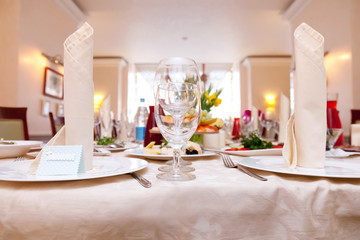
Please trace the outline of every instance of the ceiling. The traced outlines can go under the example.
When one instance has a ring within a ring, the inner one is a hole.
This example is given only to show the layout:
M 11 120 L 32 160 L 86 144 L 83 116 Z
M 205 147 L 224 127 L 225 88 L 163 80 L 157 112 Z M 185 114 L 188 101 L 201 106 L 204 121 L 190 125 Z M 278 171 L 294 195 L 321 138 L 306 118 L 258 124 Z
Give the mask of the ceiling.
M 90 25 L 94 27 L 94 55 L 121 56 L 134 63 L 157 62 L 163 58 L 173 56 L 182 56 L 192 58 L 199 62 L 237 62 L 250 55 L 291 54 L 291 34 L 290 23 L 282 17 L 282 14 L 294 0 L 146 0 L 74 0 L 75 4 L 84 12 Z

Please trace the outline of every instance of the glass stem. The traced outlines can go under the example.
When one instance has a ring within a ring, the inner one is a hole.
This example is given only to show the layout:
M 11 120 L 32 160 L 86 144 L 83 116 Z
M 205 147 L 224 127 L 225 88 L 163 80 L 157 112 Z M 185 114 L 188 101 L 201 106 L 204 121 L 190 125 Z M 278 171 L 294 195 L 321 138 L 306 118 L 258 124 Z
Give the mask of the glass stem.
M 173 170 L 175 175 L 178 175 L 180 172 L 180 158 L 181 160 L 180 149 L 178 148 L 173 148 Z

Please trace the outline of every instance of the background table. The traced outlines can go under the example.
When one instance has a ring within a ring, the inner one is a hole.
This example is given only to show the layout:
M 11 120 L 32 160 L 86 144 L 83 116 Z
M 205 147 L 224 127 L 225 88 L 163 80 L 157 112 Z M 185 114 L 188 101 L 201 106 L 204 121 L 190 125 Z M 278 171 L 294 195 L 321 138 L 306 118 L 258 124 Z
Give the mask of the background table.
M 26 183 L 0 181 L 0 239 L 241 239 L 357 239 L 360 235 L 360 179 L 331 179 L 295 176 L 256 171 L 269 179 L 265 183 L 246 175 L 237 169 L 225 168 L 218 156 L 194 161 L 193 165 L 196 169 L 196 180 L 185 182 L 167 182 L 156 179 L 157 169 L 165 161 L 149 161 L 149 166 L 139 172 L 152 182 L 153 187 L 148 189 L 143 187 L 129 175 L 123 175 L 99 179 L 63 182 L 54 182 Z M 126 153 L 114 153 L 120 160 Z M 353 160 L 360 161 L 360 157 Z

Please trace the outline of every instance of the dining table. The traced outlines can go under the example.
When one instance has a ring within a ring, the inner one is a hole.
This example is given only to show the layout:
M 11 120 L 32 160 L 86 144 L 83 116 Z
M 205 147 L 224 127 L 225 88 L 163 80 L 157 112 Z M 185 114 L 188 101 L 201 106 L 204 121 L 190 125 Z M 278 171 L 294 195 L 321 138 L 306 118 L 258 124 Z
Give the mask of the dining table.
M 137 239 L 256 239 L 358 239 L 360 235 L 360 178 L 334 178 L 307 176 L 280 173 L 250 169 L 254 172 L 267 178 L 267 181 L 260 181 L 245 174 L 237 168 L 226 168 L 219 155 L 190 159 L 195 170 L 196 179 L 191 181 L 174 182 L 157 179 L 158 168 L 164 164 L 165 160 L 147 159 L 148 166 L 137 172 L 153 183 L 151 188 L 145 188 L 128 174 L 81 180 L 29 182 L 25 181 L 0 181 L 0 239 Z M 111 156 L 100 156 L 94 157 L 99 161 L 110 157 L 120 162 L 128 158 L 142 158 L 128 155 L 127 151 L 111 152 Z M 352 156 L 351 161 L 360 163 L 360 156 Z M 7 158 L 0 161 L 12 163 L 16 158 Z M 231 159 L 235 161 L 243 157 L 231 155 Z M 23 161 L 33 161 L 29 158 Z

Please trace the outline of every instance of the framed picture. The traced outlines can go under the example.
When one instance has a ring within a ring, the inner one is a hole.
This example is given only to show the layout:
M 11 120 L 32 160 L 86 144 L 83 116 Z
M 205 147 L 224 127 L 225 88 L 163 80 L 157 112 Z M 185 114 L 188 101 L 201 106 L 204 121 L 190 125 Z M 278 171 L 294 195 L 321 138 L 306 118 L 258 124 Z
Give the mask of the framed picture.
M 51 105 L 50 101 L 46 100 L 43 100 L 42 103 L 42 115 L 44 116 L 48 116 L 50 111 L 50 107 Z
M 58 104 L 57 107 L 57 116 L 59 117 L 63 117 L 64 115 L 64 105 L 62 104 Z
M 44 81 L 44 95 L 55 98 L 62 99 L 63 99 L 63 75 L 60 73 L 48 67 L 45 68 Z

